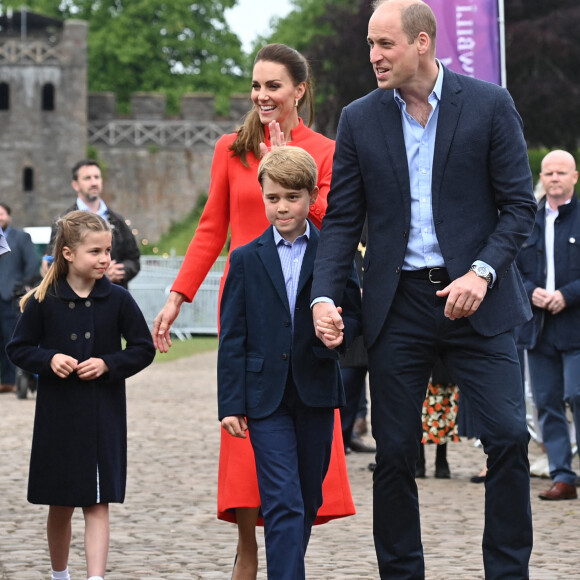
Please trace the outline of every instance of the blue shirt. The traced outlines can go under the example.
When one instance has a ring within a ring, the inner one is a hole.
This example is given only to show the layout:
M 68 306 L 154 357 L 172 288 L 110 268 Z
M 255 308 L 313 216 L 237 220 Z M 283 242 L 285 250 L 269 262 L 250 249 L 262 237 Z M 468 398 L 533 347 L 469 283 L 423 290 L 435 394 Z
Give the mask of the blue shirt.
M 286 291 L 290 308 L 292 323 L 293 325 L 297 290 L 303 258 L 306 250 L 310 233 L 310 227 L 308 221 L 306 221 L 306 230 L 304 234 L 300 236 L 292 243 L 284 239 L 275 227 L 273 228 L 274 238 L 277 248 L 285 281 Z
M 1 226 L 0 228 L 0 255 L 10 252 L 10 248 L 9 247 L 6 238 L 3 233 Z
M 432 170 L 439 109 L 439 103 L 441 99 L 443 79 L 443 68 L 438 61 L 439 69 L 438 76 L 432 92 L 428 97 L 428 101 L 432 109 L 425 128 L 406 111 L 406 103 L 402 98 L 398 90 L 394 90 L 394 98 L 400 109 L 407 157 L 410 182 L 411 204 L 411 223 L 409 239 L 402 269 L 411 270 L 444 266 L 444 262 L 435 232 L 432 209 Z
M 100 199 L 100 205 L 98 211 L 95 213 L 107 221 L 108 221 L 108 208 L 104 201 Z M 79 197 L 77 197 L 77 209 L 84 211 L 91 211 L 87 204 Z

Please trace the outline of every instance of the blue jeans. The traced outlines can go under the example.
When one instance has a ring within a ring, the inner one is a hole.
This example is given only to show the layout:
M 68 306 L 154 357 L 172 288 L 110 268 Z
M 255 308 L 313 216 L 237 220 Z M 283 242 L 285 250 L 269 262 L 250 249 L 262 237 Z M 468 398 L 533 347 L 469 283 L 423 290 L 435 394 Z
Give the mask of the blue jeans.
M 580 436 L 580 350 L 559 351 L 552 345 L 550 340 L 542 338 L 533 350 L 528 351 L 531 389 L 538 412 L 538 417 L 543 440 L 549 460 L 550 474 L 554 482 L 563 482 L 570 485 L 575 485 L 576 474 L 572 468 L 572 454 L 566 408 L 566 402 L 570 405 L 576 430 L 576 436 Z

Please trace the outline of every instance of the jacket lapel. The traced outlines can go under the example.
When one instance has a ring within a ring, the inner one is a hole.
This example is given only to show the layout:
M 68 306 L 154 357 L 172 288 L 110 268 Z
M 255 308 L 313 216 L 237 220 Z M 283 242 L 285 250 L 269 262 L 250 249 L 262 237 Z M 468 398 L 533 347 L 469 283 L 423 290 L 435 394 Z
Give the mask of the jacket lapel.
M 319 234 L 318 230 L 309 219 L 310 231 L 310 235 L 303 259 L 300 274 L 297 290 L 297 296 L 299 296 L 304 287 L 313 274 L 314 262 L 318 245 Z
M 289 312 L 289 305 L 286 290 L 285 282 L 280 261 L 273 234 L 273 226 L 270 226 L 262 235 L 258 241 L 258 255 L 280 298 Z
M 406 220 L 410 222 L 411 206 L 411 202 L 409 172 L 401 116 L 400 108 L 394 98 L 394 93 L 391 89 L 383 93 L 381 100 L 382 113 L 379 117 L 385 141 L 388 156 L 397 180 L 397 188 L 400 193 L 405 213 Z
M 440 191 L 450 147 L 455 133 L 463 104 L 463 100 L 460 94 L 462 89 L 455 74 L 445 67 L 443 80 L 442 97 L 439 105 L 439 109 L 432 170 L 432 186 L 433 206 L 434 218 L 437 214 Z

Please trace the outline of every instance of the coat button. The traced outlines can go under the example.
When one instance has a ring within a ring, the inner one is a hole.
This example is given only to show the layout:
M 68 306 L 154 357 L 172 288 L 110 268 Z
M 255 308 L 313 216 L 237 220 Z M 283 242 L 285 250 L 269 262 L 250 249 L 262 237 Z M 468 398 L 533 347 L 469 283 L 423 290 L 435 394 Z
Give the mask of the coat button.
M 91 333 L 87 331 L 84 336 L 85 336 L 85 339 L 90 339 L 91 337 Z
M 71 301 L 68 305 L 69 309 L 74 309 L 75 307 L 75 303 Z
M 91 305 L 91 301 L 89 300 L 88 300 L 85 302 L 85 306 L 88 307 L 92 306 Z
M 400 274 L 401 272 L 401 267 L 397 267 L 396 270 L 396 274 Z
M 75 341 L 76 340 L 78 339 L 77 334 L 73 333 L 70 336 L 71 340 Z
M 288 356 L 287 353 L 282 353 L 281 357 L 283 361 L 284 360 L 287 360 Z

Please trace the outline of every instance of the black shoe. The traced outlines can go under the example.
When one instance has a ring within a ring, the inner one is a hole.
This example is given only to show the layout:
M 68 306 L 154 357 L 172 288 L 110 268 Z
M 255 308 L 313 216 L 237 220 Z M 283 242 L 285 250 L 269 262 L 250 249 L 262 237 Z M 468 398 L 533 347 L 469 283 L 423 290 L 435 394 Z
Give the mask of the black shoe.
M 470 478 L 470 482 L 473 483 L 479 484 L 480 483 L 484 483 L 486 479 L 486 476 L 484 475 L 475 475 Z
M 423 463 L 417 462 L 415 472 L 415 478 L 424 478 L 426 477 L 426 473 L 425 464 Z
M 355 436 L 351 436 L 349 444 L 350 449 L 354 452 L 363 453 L 376 453 L 376 446 L 372 445 L 369 445 L 362 440 L 362 438 Z
M 445 462 L 445 463 L 436 464 L 435 467 L 435 478 L 444 479 L 449 479 L 451 476 L 450 470 L 448 465 L 446 461 Z

